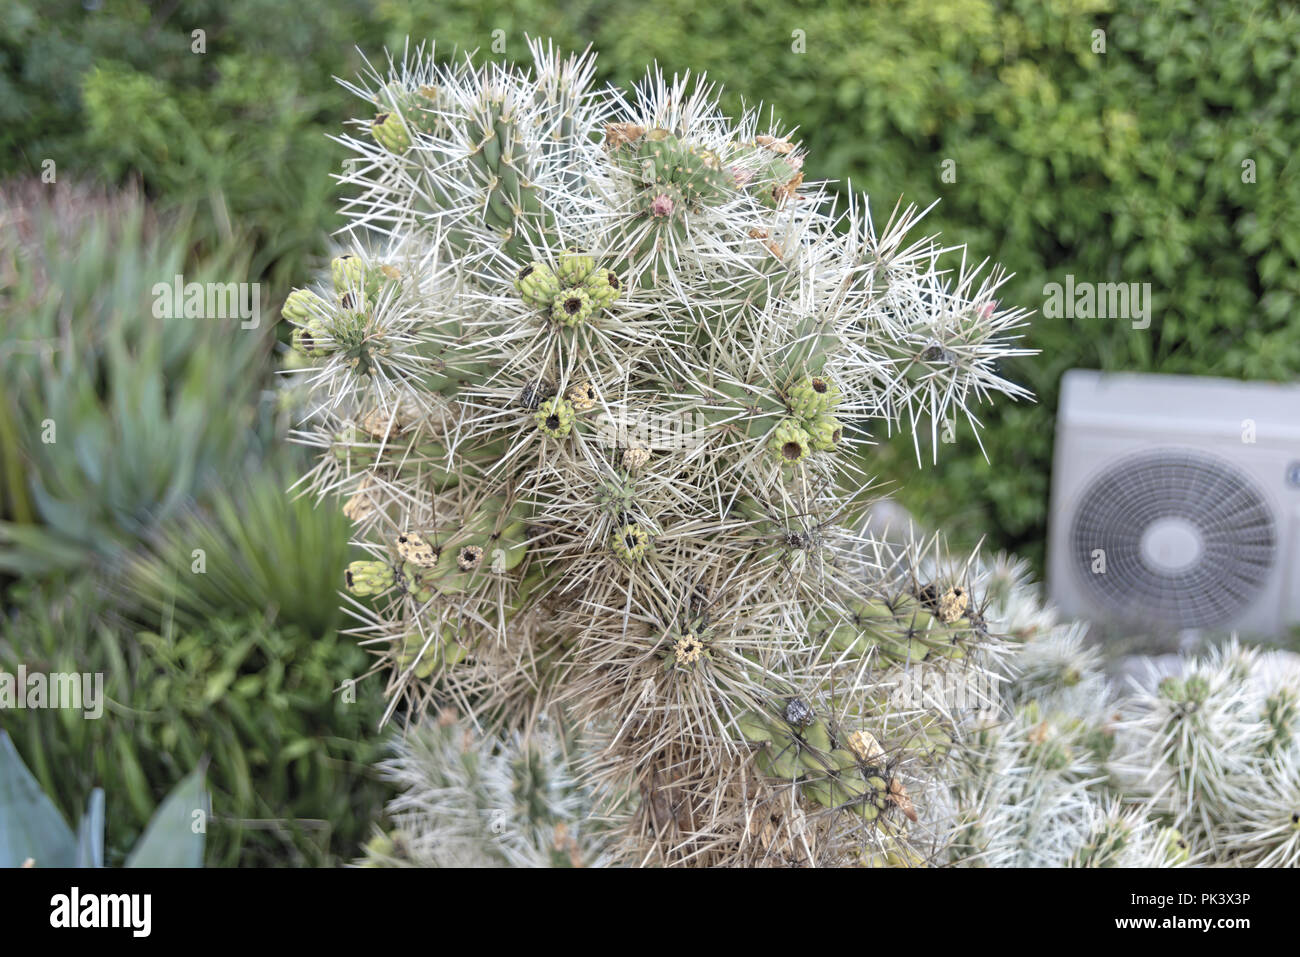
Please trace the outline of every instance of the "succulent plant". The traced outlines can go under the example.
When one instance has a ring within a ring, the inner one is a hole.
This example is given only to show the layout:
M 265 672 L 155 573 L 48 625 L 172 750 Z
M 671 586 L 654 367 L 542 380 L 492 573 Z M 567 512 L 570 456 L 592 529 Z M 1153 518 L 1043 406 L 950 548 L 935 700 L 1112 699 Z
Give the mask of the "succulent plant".
M 380 773 L 400 791 L 387 807 L 388 826 L 371 838 L 360 867 L 500 867 L 585 867 L 609 864 L 610 828 L 592 815 L 595 800 L 573 769 L 584 750 L 573 732 L 551 726 L 527 739 L 515 734 L 504 738 L 478 733 L 450 709 L 394 743 L 394 755 L 380 765 Z
M 105 798 L 103 790 L 96 787 L 74 834 L 22 761 L 8 735 L 0 731 L 0 867 L 104 867 Z M 202 771 L 190 774 L 164 799 L 125 862 L 126 867 L 202 867 L 207 819 L 210 815 Z
M 919 214 L 909 207 L 878 226 L 864 197 L 843 204 L 804 176 L 804 150 L 780 128 L 721 115 L 709 86 L 652 71 L 633 93 L 593 87 L 593 60 L 533 44 L 533 66 L 441 64 L 425 50 L 349 86 L 369 105 L 343 176 L 352 243 L 312 295 L 294 293 L 287 313 L 313 400 L 298 438 L 321 452 L 303 487 L 342 498 L 366 557 L 347 574 L 359 636 L 388 666 L 392 698 L 418 715 L 454 702 L 489 729 L 526 733 L 540 714 L 600 732 L 602 742 L 583 764 L 584 782 L 609 794 L 636 794 L 618 842 L 622 860 L 669 863 L 831 863 L 915 859 L 915 799 L 955 717 L 946 706 L 889 701 L 898 674 L 923 668 L 965 683 L 986 673 L 995 650 L 966 563 L 939 556 L 930 544 L 891 552 L 862 531 L 870 481 L 859 458 L 870 421 L 933 432 L 995 393 L 1023 394 L 997 374 L 1025 313 L 994 304 L 1002 273 L 947 265 L 933 241 L 906 239 Z
M 1079 622 L 1059 622 L 1025 582 L 1023 566 L 997 562 L 974 576 L 989 599 L 984 613 L 1015 639 L 1006 650 L 1004 683 L 995 709 L 958 729 L 948 765 L 937 775 L 945 792 L 931 809 L 951 824 L 941 859 L 969 866 L 1173 867 L 1190 866 L 1296 866 L 1300 861 L 1300 754 L 1295 733 L 1300 729 L 1300 668 L 1277 652 L 1258 652 L 1229 641 L 1201 656 L 1180 659 L 1173 674 L 1151 675 L 1136 688 L 1114 687 L 1104 676 L 1102 656 Z

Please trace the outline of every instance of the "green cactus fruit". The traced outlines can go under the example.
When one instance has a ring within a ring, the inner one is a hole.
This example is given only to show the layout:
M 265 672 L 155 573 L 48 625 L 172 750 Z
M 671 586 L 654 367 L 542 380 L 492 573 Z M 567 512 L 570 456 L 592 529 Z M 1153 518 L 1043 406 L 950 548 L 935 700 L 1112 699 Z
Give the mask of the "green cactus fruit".
M 562 282 L 571 286 L 579 286 L 587 279 L 594 267 L 594 259 L 579 250 L 569 249 L 564 252 L 560 258 L 559 271 L 559 277 Z
M 377 595 L 393 587 L 396 580 L 396 571 L 388 562 L 378 561 L 355 561 L 350 563 L 345 573 L 345 579 L 348 590 L 359 597 Z
M 623 525 L 612 534 L 610 541 L 610 546 L 615 555 L 628 564 L 642 560 L 648 552 L 650 545 L 650 537 L 639 524 L 632 522 Z
M 811 420 L 822 414 L 833 412 L 839 403 L 841 395 L 825 376 L 809 375 L 798 381 L 789 391 L 788 404 L 792 414 L 801 419 Z
M 1166 827 L 1157 834 L 1157 839 L 1164 851 L 1168 862 L 1174 865 L 1186 864 L 1190 856 L 1188 843 L 1181 833 L 1174 827 Z
M 367 279 L 367 268 L 360 258 L 352 254 L 344 254 L 334 258 L 331 262 L 331 280 L 336 293 L 341 296 L 359 290 L 364 291 Z
M 621 282 L 617 274 L 611 270 L 600 268 L 596 268 L 588 275 L 583 284 L 583 289 L 587 292 L 596 308 L 606 308 L 618 299 L 621 293 Z
M 376 115 L 371 125 L 371 132 L 377 142 L 391 153 L 401 154 L 407 151 L 412 144 L 410 133 L 402 117 L 397 112 L 383 112 Z
M 566 398 L 556 396 L 544 401 L 533 416 L 539 430 L 551 438 L 561 439 L 567 437 L 572 429 L 576 416 L 572 405 Z
M 833 415 L 822 413 L 805 424 L 805 429 L 811 438 L 813 451 L 831 451 L 837 448 L 842 438 L 842 426 Z
M 330 351 L 327 346 L 329 335 L 323 323 L 317 318 L 313 317 L 307 321 L 305 325 L 297 327 L 293 330 L 291 341 L 292 348 L 301 354 L 316 358 L 324 356 Z
M 767 447 L 786 465 L 796 465 L 812 452 L 811 438 L 797 419 L 788 417 L 781 421 L 771 435 Z
M 538 308 L 549 308 L 561 289 L 561 282 L 549 265 L 538 261 L 533 261 L 521 268 L 516 276 L 515 287 L 527 305 Z
M 310 290 L 298 288 L 291 291 L 282 308 L 282 316 L 287 319 L 301 324 L 330 312 L 330 306 L 323 298 Z
M 593 301 L 584 288 L 562 290 L 552 299 L 551 316 L 554 321 L 568 327 L 576 327 L 587 321 L 593 313 Z

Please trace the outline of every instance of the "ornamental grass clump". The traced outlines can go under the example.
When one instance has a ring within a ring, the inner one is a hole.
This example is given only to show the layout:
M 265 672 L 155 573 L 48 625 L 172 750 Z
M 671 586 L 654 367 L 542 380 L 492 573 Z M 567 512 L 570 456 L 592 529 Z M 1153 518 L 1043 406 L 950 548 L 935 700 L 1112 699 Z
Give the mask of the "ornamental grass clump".
M 348 246 L 315 289 L 294 291 L 285 310 L 311 403 L 298 437 L 320 453 L 302 488 L 338 499 L 367 555 L 341 570 L 360 639 L 387 677 L 391 713 L 417 718 L 453 707 L 488 733 L 525 734 L 546 714 L 597 736 L 577 773 L 605 796 L 611 818 L 623 821 L 612 858 L 635 863 L 832 863 L 916 856 L 917 806 L 930 758 L 952 717 L 943 706 L 889 699 L 899 675 L 921 667 L 975 681 L 996 651 L 965 563 L 889 553 L 861 530 L 870 501 L 866 429 L 873 421 L 914 431 L 918 454 L 995 393 L 1024 394 L 997 374 L 1026 315 L 995 300 L 1004 276 L 910 234 L 919 212 L 899 206 L 882 227 L 861 197 L 839 206 L 824 185 L 805 178 L 805 152 L 790 132 L 750 111 L 734 121 L 722 115 L 707 83 L 653 72 L 631 93 L 592 86 L 593 60 L 534 43 L 532 68 L 440 62 L 424 50 L 350 85 L 364 112 L 338 140 L 353 153 L 342 174 Z

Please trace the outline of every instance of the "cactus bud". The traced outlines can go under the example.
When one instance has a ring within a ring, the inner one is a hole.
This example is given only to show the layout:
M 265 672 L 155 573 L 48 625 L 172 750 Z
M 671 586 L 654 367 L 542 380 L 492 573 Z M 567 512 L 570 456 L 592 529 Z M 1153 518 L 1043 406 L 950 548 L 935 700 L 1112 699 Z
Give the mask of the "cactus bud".
M 327 343 L 329 338 L 323 323 L 317 318 L 313 317 L 305 326 L 299 326 L 293 330 L 291 341 L 292 348 L 305 355 L 312 357 L 321 357 L 328 353 Z
M 377 142 L 391 153 L 400 154 L 405 152 L 411 147 L 411 136 L 401 116 L 394 112 L 384 112 L 376 115 L 371 125 L 371 132 Z
M 286 319 L 302 323 L 314 317 L 318 317 L 330 311 L 329 304 L 317 294 L 309 290 L 299 288 L 291 291 L 282 308 L 282 316 Z
M 649 211 L 652 216 L 658 218 L 665 218 L 672 215 L 675 208 L 675 204 L 673 199 L 668 193 L 659 193 L 651 201 L 649 205 Z
M 587 278 L 594 268 L 594 259 L 578 250 L 570 248 L 561 256 L 559 268 L 559 277 L 562 282 L 571 286 L 581 285 Z
M 814 451 L 831 451 L 838 447 L 842 437 L 842 426 L 834 416 L 823 413 L 805 424 L 805 430 L 808 434 Z
M 344 254 L 334 258 L 331 262 L 331 279 L 336 293 L 342 296 L 350 291 L 363 289 L 366 281 L 366 267 L 360 258 L 352 254 Z
M 384 561 L 355 561 L 350 563 L 345 573 L 345 579 L 348 590 L 360 597 L 376 595 L 386 591 L 394 585 L 396 578 L 395 569 Z
M 819 415 L 832 412 L 839 405 L 840 393 L 826 377 L 809 375 L 800 380 L 790 391 L 788 398 L 789 407 L 792 413 L 799 418 L 809 420 Z

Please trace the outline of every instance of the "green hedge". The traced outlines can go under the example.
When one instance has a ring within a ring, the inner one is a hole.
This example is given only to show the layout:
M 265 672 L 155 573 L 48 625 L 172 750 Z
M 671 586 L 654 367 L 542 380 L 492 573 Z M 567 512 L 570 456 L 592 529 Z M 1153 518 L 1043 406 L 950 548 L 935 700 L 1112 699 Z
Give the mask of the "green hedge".
M 257 239 L 255 266 L 274 275 L 282 293 L 334 227 L 328 172 L 342 156 L 324 137 L 353 107 L 330 79 L 357 71 L 356 45 L 374 54 L 408 34 L 437 37 L 440 49 L 492 46 L 494 30 L 503 30 L 507 56 L 523 56 L 525 31 L 600 50 L 603 77 L 626 83 L 655 58 L 670 70 L 697 69 L 729 87 L 728 107 L 750 94 L 800 126 L 814 154 L 810 169 L 871 192 L 877 214 L 887 214 L 898 194 L 920 204 L 942 199 L 929 224 L 1018 273 L 1006 294 L 1022 305 L 1041 307 L 1043 286 L 1072 272 L 1079 280 L 1153 283 L 1155 320 L 1145 332 L 1115 320 L 1039 320 L 1028 339 L 1043 355 L 1011 365 L 1010 374 L 1036 389 L 1040 403 L 989 411 L 986 465 L 968 435 L 946 451 L 939 468 L 915 479 L 909 447 L 893 442 L 873 454 L 881 471 L 907 483 L 904 500 L 959 535 L 987 529 L 995 543 L 1035 554 L 1041 549 L 1057 381 L 1073 365 L 1288 379 L 1300 361 L 1300 340 L 1287 326 L 1300 291 L 1300 179 L 1293 153 L 1300 112 L 1300 17 L 1294 7 L 1248 0 L 1118 3 L 1108 0 L 935 0 L 913 3 L 789 0 L 700 4 L 697 0 L 449 3 L 326 0 L 286 23 L 282 5 L 260 0 L 168 4 L 166 19 L 141 2 L 108 3 L 92 14 L 78 2 L 18 1 L 0 31 L 3 154 L 9 169 L 35 168 L 40 157 L 118 177 L 134 172 L 159 196 L 199 189 L 216 198 L 213 229 L 229 215 Z M 190 29 L 207 29 L 208 54 L 189 54 Z M 1242 161 L 1255 163 L 1256 183 L 1242 183 Z M 943 162 L 955 161 L 956 182 L 941 181 Z M 1105 30 L 1106 53 L 1093 52 L 1095 30 Z M 799 30 L 807 52 L 791 52 Z

